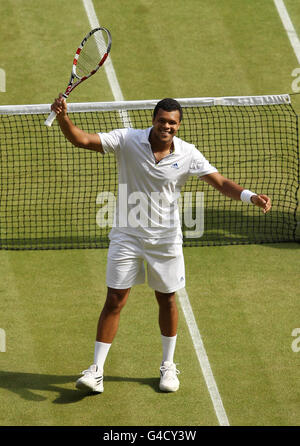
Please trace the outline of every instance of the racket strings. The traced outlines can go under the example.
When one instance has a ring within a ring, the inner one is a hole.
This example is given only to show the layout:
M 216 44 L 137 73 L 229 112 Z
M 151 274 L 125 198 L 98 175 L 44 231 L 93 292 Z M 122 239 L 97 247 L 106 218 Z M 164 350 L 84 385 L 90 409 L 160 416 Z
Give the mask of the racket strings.
M 80 53 L 77 63 L 76 68 L 76 72 L 77 76 L 81 78 L 88 75 L 94 70 L 98 68 L 99 63 L 107 51 L 108 45 L 107 39 L 105 40 L 106 36 L 101 31 L 97 31 L 87 40 Z

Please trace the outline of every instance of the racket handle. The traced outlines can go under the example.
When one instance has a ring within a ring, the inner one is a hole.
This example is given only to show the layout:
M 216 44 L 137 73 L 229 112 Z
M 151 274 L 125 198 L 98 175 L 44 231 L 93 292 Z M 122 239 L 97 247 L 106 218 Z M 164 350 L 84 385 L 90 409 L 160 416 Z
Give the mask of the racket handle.
M 45 121 L 44 124 L 49 127 L 51 127 L 52 124 L 56 117 L 56 113 L 53 111 L 52 110 L 48 117 Z

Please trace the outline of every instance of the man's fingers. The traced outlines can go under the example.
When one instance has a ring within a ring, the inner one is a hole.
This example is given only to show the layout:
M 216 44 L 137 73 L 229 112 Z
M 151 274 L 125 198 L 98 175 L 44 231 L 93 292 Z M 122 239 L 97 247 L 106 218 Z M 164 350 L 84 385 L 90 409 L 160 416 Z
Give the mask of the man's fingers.
M 262 197 L 258 196 L 258 204 L 260 207 L 264 207 L 266 204 L 266 199 L 265 201 Z
M 254 204 L 262 208 L 264 213 L 268 213 L 271 208 L 271 202 L 270 198 L 265 195 L 257 195 L 255 198 Z
M 62 94 L 63 93 L 60 93 L 58 98 L 56 98 L 51 106 L 51 109 L 57 114 L 58 114 L 65 110 L 66 106 L 65 99 Z

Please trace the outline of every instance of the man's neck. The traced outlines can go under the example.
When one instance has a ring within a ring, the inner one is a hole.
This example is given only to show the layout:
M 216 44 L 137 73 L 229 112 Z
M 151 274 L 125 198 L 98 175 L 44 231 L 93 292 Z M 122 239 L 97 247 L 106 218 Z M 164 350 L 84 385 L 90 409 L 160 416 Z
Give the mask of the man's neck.
M 149 136 L 149 143 L 150 141 L 151 148 L 154 153 L 157 152 L 167 152 L 172 153 L 174 150 L 174 145 L 173 138 L 171 142 L 167 142 L 165 143 L 157 138 L 155 138 L 151 129 Z

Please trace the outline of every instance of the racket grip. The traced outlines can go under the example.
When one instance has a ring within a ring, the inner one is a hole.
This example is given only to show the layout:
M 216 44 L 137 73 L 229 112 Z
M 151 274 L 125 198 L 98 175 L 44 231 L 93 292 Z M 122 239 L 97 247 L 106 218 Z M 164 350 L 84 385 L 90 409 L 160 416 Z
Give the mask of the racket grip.
M 51 126 L 53 122 L 56 117 L 56 113 L 53 111 L 52 110 L 48 117 L 45 121 L 44 124 L 49 127 L 51 127 Z

